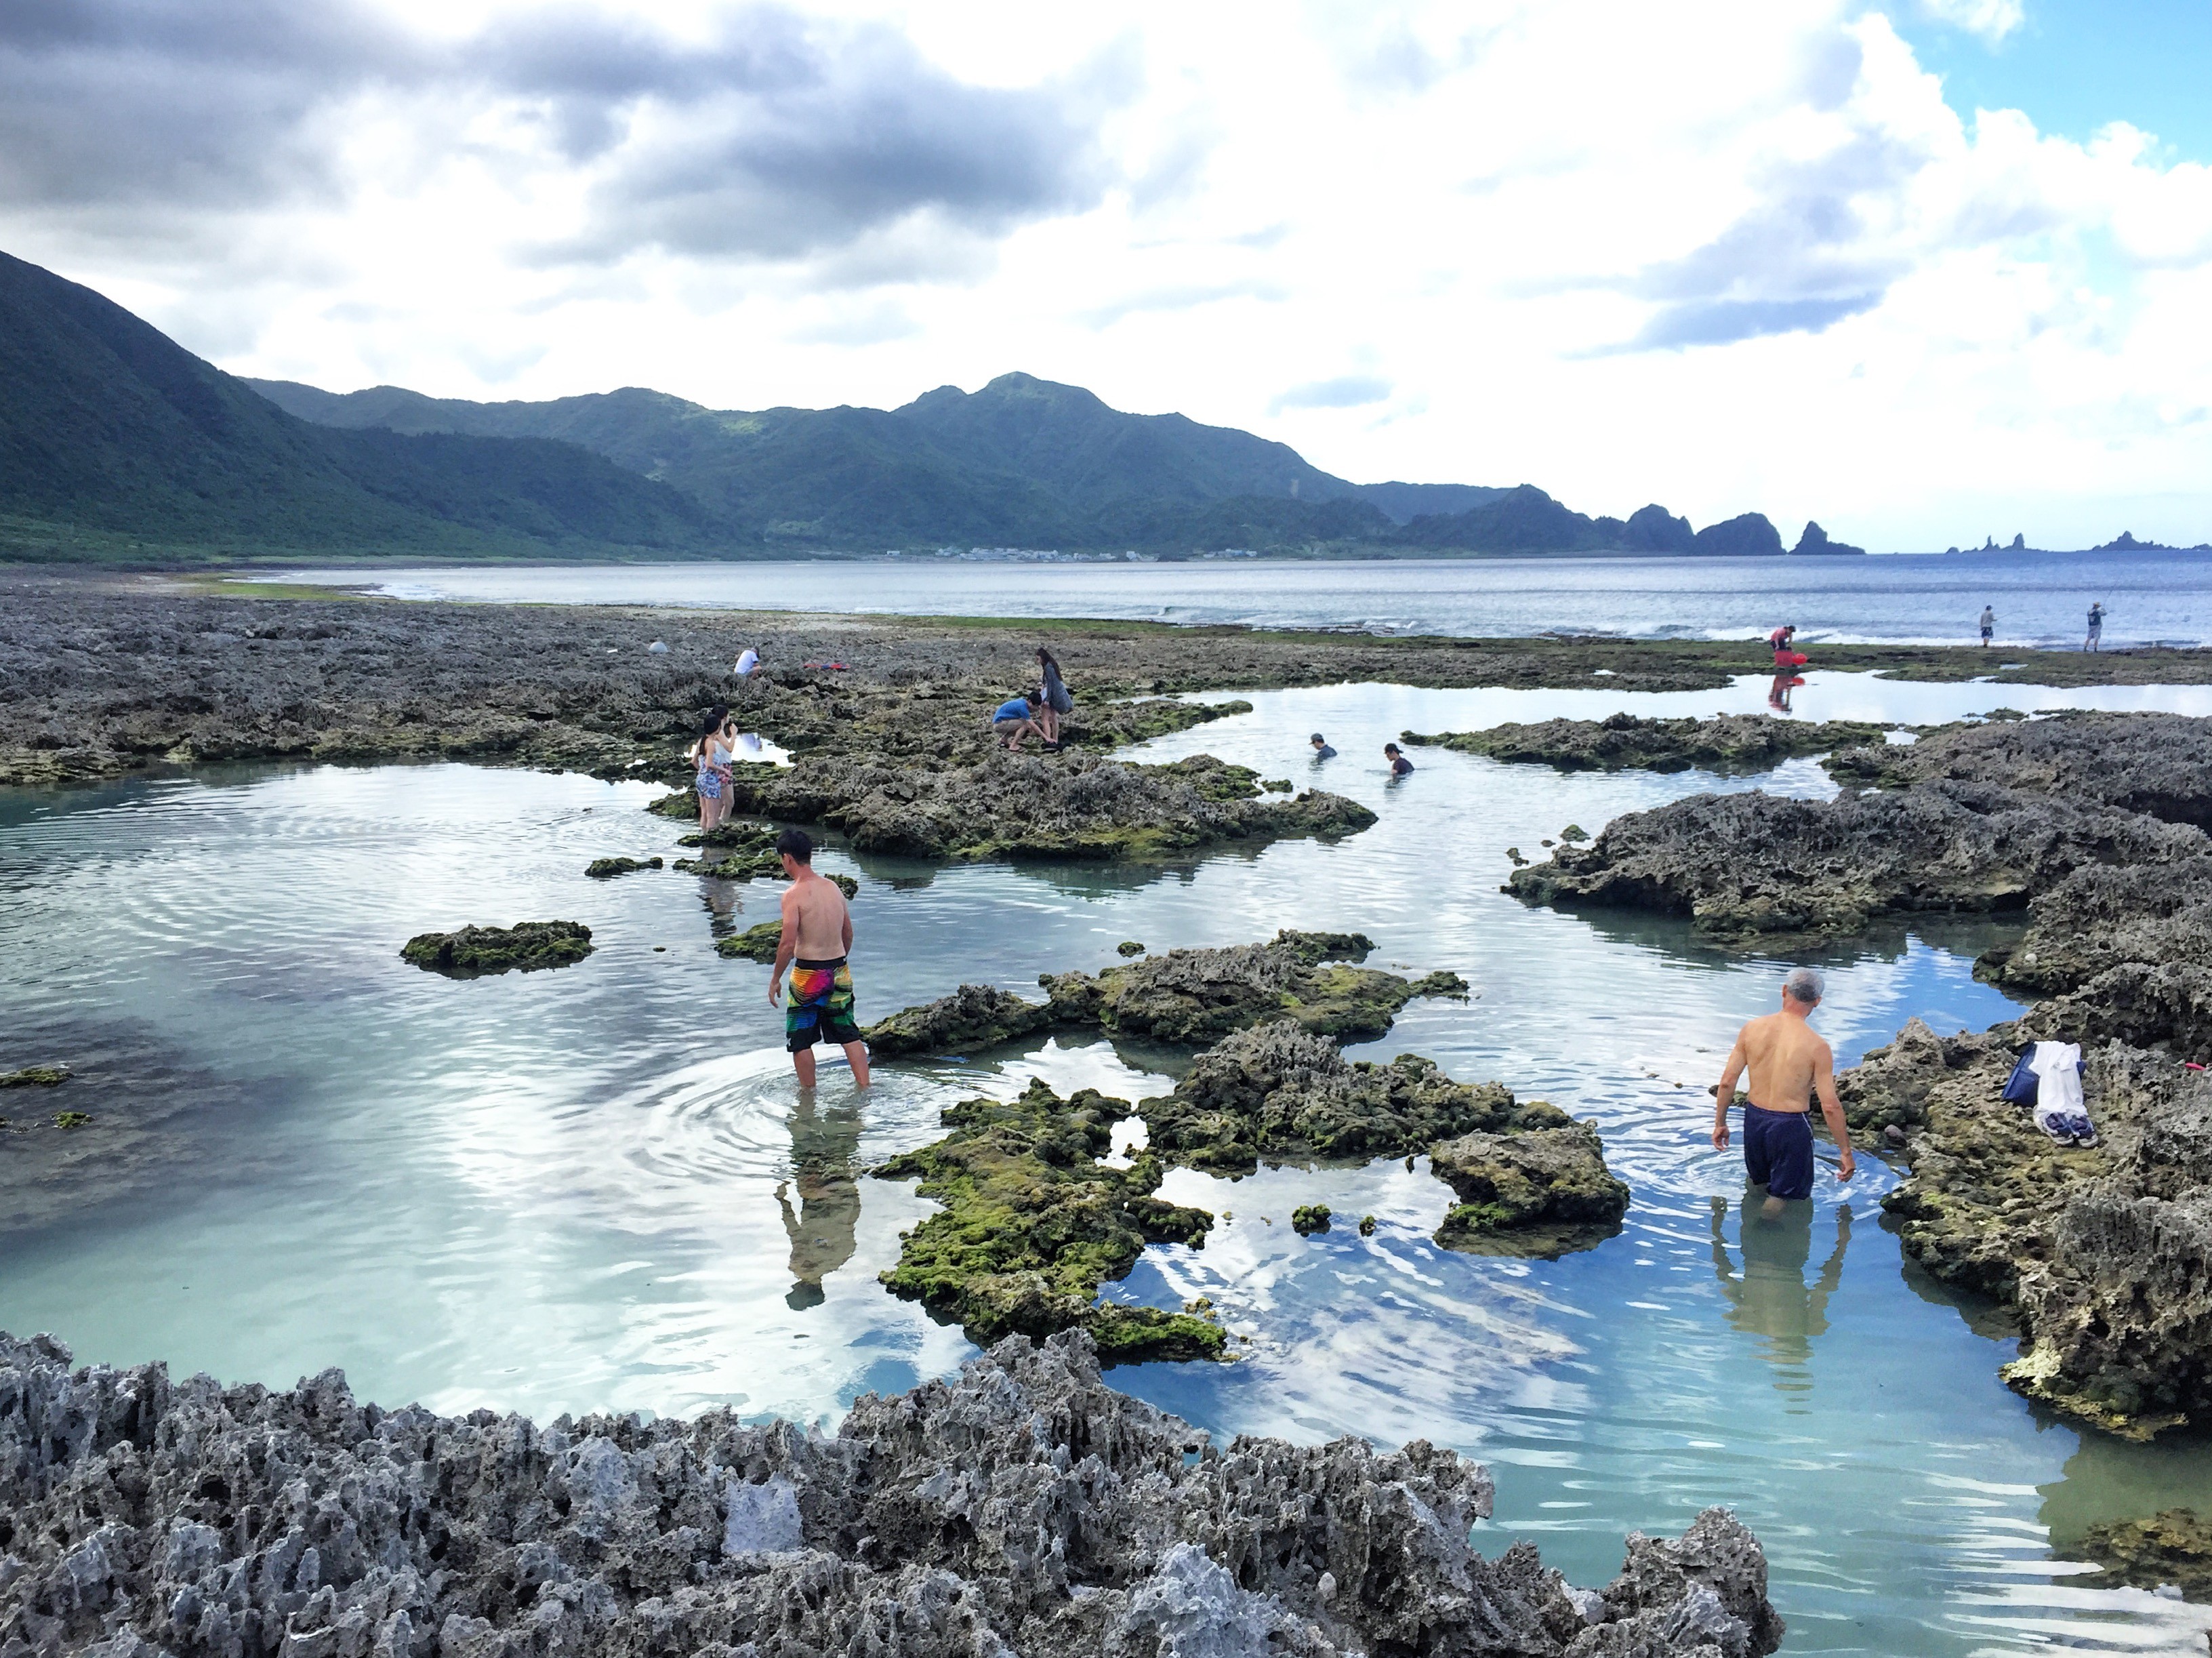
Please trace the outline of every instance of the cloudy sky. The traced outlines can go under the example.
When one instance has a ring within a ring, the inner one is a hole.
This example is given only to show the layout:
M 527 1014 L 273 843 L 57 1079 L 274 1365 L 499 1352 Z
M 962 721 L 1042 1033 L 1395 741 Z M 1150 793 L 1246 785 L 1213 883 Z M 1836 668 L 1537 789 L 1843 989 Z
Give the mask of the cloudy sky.
M 897 402 L 1015 369 L 1089 386 L 1115 405 L 1255 429 L 1353 479 L 1538 484 L 1584 511 L 1624 513 L 1655 498 L 1700 522 L 1753 509 L 1888 551 L 1999 539 L 2075 546 L 2118 533 L 2212 540 L 2212 4 L 2206 0 L 1527 0 L 940 4 L 441 0 L 14 0 L 0 9 L 0 247 L 99 288 L 227 369 L 343 389 L 387 381 L 447 396 L 538 398 L 642 383 L 720 407 Z

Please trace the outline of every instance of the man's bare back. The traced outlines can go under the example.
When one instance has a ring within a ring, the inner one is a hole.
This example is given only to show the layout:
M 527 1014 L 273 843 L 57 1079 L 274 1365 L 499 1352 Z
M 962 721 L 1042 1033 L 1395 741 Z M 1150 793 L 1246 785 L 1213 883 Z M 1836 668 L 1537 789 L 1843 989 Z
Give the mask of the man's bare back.
M 1751 1020 L 1740 1030 L 1735 1049 L 1749 1069 L 1747 1088 L 1752 1103 L 1769 1111 L 1803 1112 L 1810 1109 L 1816 1077 L 1832 1078 L 1832 1053 L 1828 1045 L 1801 1017 L 1778 1011 Z
M 849 911 L 842 891 L 835 883 L 807 869 L 786 890 L 781 901 L 782 927 L 793 958 L 804 960 L 830 960 L 845 955 L 849 949 L 851 936 Z
M 1825 1121 L 1839 1150 L 1838 1177 L 1848 1181 L 1855 1173 L 1855 1159 L 1834 1082 L 1832 1049 L 1806 1022 L 1822 994 L 1820 975 L 1801 967 L 1785 978 L 1780 1011 L 1751 1020 L 1741 1027 L 1715 1092 L 1716 1108 L 1711 1138 L 1715 1149 L 1727 1149 L 1730 1139 L 1728 1118 L 1738 1080 L 1748 1069 L 1751 1111 L 1747 1112 L 1747 1164 L 1754 1182 L 1769 1185 L 1770 1202 L 1808 1194 L 1813 1170 L 1806 1114 L 1816 1096 Z M 1777 1118 L 1798 1119 L 1782 1135 Z

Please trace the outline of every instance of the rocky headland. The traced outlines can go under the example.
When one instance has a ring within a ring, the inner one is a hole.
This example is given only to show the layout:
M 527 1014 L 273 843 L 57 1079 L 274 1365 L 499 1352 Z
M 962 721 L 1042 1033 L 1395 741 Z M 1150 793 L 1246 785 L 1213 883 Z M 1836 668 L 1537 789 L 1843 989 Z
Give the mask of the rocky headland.
M 1141 1658 L 1401 1653 L 1515 1658 L 1758 1658 L 1782 1639 L 1759 1541 L 1723 1509 L 1705 1510 L 1678 1540 L 1632 1535 L 1621 1575 L 1601 1591 L 1572 1588 L 1524 1541 L 1487 1560 L 1471 1548 L 1470 1525 L 1490 1514 L 1493 1486 L 1484 1467 L 1420 1441 L 1389 1453 L 1350 1437 L 1313 1448 L 1244 1436 L 1221 1448 L 1189 1424 L 1103 1385 L 1086 1338 L 1069 1334 L 1039 1345 L 1011 1338 L 949 1380 L 856 1401 L 835 1436 L 711 1410 L 691 1422 L 599 1417 L 544 1424 L 483 1411 L 457 1419 L 358 1403 L 334 1370 L 286 1392 L 170 1378 L 163 1366 L 70 1370 L 66 1348 L 0 1338 L 0 1651 L 17 1658 L 84 1652 L 106 1658 L 539 1658 L 556 1652 L 586 1658 L 1004 1658 L 1010 1653 Z
M 1697 768 L 1713 771 L 1767 769 L 1786 759 L 1883 742 L 1885 727 L 1857 722 L 1801 722 L 1764 716 L 1723 715 L 1707 718 L 1646 718 L 1621 712 L 1598 721 L 1558 719 L 1523 723 L 1510 722 L 1478 731 L 1425 735 L 1406 730 L 1400 740 L 1409 746 L 1437 747 L 1512 763 L 1549 765 L 1561 771 L 1641 769 L 1665 772 Z
M 1901 1151 L 1911 1172 L 1885 1204 L 1900 1222 L 1905 1250 L 1939 1279 L 1999 1300 L 2020 1320 L 2023 1347 L 2003 1375 L 2016 1389 L 2090 1425 L 2138 1439 L 2212 1416 L 2212 1087 L 2187 1064 L 2212 1058 L 2212 722 L 2178 716 L 2075 714 L 1946 728 L 1914 744 L 1840 751 L 1826 763 L 1848 789 L 1832 802 L 1705 795 L 1614 820 L 1588 848 L 1562 847 L 1551 863 L 1514 872 L 1509 888 L 1534 901 L 1628 905 L 1688 915 L 1717 940 L 1772 943 L 1856 934 L 1878 917 L 1947 911 L 2010 914 L 2026 921 L 2024 934 L 1984 954 L 1976 972 L 2033 1004 L 2021 1020 L 1945 1039 L 1917 1022 L 1838 1081 L 1856 1138 Z M 2039 1039 L 2081 1043 L 2089 1063 L 2084 1091 L 2102 1143 L 2059 1147 L 1999 1094 L 2022 1045 Z

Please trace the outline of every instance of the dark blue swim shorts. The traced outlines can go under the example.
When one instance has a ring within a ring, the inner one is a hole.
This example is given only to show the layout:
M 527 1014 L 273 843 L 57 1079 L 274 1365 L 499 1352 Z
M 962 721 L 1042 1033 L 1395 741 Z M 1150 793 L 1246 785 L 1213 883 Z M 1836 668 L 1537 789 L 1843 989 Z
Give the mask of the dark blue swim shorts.
M 1814 1146 L 1808 1113 L 1773 1112 L 1747 1104 L 1744 1124 L 1744 1156 L 1748 1176 L 1753 1183 L 1765 1186 L 1771 1197 L 1784 1199 L 1805 1198 L 1811 1194 L 1814 1167 Z

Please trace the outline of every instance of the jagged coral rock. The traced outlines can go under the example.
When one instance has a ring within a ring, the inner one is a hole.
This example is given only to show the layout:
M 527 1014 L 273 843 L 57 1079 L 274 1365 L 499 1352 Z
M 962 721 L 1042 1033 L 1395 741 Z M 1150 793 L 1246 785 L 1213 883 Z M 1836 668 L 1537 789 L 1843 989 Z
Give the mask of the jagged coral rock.
M 1090 1332 L 1108 1361 L 1220 1356 L 1224 1336 L 1218 1325 L 1189 1315 L 1095 1301 L 1101 1283 L 1126 1277 L 1147 1242 L 1182 1242 L 1202 1247 L 1212 1216 L 1156 1198 L 1163 1166 L 1146 1156 L 1127 1171 L 1102 1165 L 1114 1124 L 1131 1113 L 1127 1104 L 1085 1089 L 1064 1100 L 1040 1081 L 1014 1100 L 972 1098 L 945 1109 L 946 1137 L 890 1160 L 873 1172 L 881 1179 L 920 1178 L 919 1192 L 945 1204 L 904 1238 L 898 1265 L 882 1277 L 891 1290 L 959 1323 L 981 1344 L 1015 1332 L 1039 1336 L 1078 1326 Z
M 1257 799 L 1251 772 L 1202 755 L 1168 765 L 1139 765 L 1082 754 L 1046 756 L 991 752 L 969 764 L 921 767 L 880 755 L 810 756 L 806 765 L 738 779 L 732 795 L 738 809 L 785 820 L 831 825 L 862 852 L 963 859 L 1053 857 L 1158 862 L 1229 843 L 1260 844 L 1279 838 L 1347 835 L 1372 825 L 1375 814 L 1349 799 L 1316 790 L 1273 802 Z
M 1879 916 L 1937 911 L 1978 912 L 2015 911 L 2076 869 L 2096 863 L 2159 864 L 2212 850 L 2201 831 L 2112 808 L 2017 792 L 1986 783 L 1943 780 L 1899 792 L 1847 795 L 1830 802 L 1805 801 L 1755 793 L 1698 795 L 1614 820 L 1588 848 L 1560 847 L 1549 862 L 1513 870 L 1506 888 L 1527 901 L 1638 908 L 1690 916 L 1701 930 L 1720 937 L 1852 934 Z
M 1641 769 L 1666 772 L 1695 768 L 1747 770 L 1770 767 L 1788 758 L 1883 741 L 1882 726 L 1854 722 L 1804 722 L 1765 716 L 1723 715 L 1711 718 L 1645 718 L 1621 712 L 1598 721 L 1555 719 L 1526 723 L 1504 723 L 1482 730 L 1430 735 L 1404 732 L 1401 741 L 1484 755 L 1505 762 L 1547 764 L 1564 771 Z
M 1601 1594 L 1572 1590 L 1523 1542 L 1488 1561 L 1469 1548 L 1469 1524 L 1491 1512 L 1492 1483 L 1482 1467 L 1420 1441 L 1387 1453 L 1352 1437 L 1311 1448 L 1245 1436 L 1222 1450 L 1188 1423 L 1103 1386 L 1088 1338 L 1075 1333 L 1038 1345 L 1011 1338 L 950 1380 L 857 1400 L 835 1438 L 712 1410 L 696 1419 L 456 1417 L 358 1404 L 334 1370 L 286 1393 L 170 1379 L 161 1366 L 70 1372 L 65 1348 L 0 1337 L 0 1509 L 9 1527 L 0 1576 L 0 1651 L 229 1658 L 243 1653 L 472 1658 L 690 1658 L 690 1655 L 938 1658 L 1278 1652 L 1292 1658 L 1391 1652 L 1758 1658 L 1780 1639 L 1758 1541 L 1723 1510 L 1707 1510 L 1678 1543 L 1632 1537 L 1622 1574 Z
M 2183 1422 L 2212 1418 L 2212 1084 L 2164 1055 L 2115 1043 L 2089 1048 L 2085 1092 L 2102 1142 L 2097 1148 L 2061 1148 L 2036 1131 L 2026 1110 L 1999 1097 L 2018 1046 L 2046 1009 L 2014 1025 L 1946 1039 L 1914 1020 L 1894 1042 L 1838 1077 L 1838 1090 L 1855 1134 L 1893 1125 L 1905 1129 L 1911 1173 L 1883 1202 L 1899 1222 L 1902 1248 L 1937 1277 L 2008 1303 L 2027 1332 L 2019 1358 L 2004 1368 L 2008 1382 L 2079 1420 L 2124 1436 L 2146 1438 Z
M 2166 1510 L 2148 1518 L 2100 1523 L 2088 1528 L 2078 1545 L 2081 1554 L 2104 1567 L 2100 1587 L 2130 1586 L 2151 1590 L 2171 1584 L 2188 1600 L 2212 1604 L 2212 1521 L 2187 1508 Z
M 1366 1158 L 1414 1155 L 1437 1142 L 1483 1128 L 1504 1131 L 1560 1125 L 1571 1119 L 1543 1101 L 1518 1106 L 1509 1090 L 1494 1082 L 1471 1085 L 1453 1082 L 1428 1060 L 1405 1055 L 1386 1065 L 1346 1060 L 1336 1043 L 1291 1021 L 1279 1021 L 1233 1034 L 1201 1055 L 1171 1094 L 1143 1101 L 1150 1150 L 1166 1160 L 1215 1173 L 1247 1173 L 1263 1158 Z
M 2101 804 L 2174 822 L 2212 828 L 2212 719 L 2161 713 L 2099 713 L 2071 711 L 2032 720 L 1961 723 L 1924 733 L 1915 744 L 1877 746 L 1839 751 L 1826 764 L 1839 781 L 1898 788 L 1938 779 L 1992 784 L 2016 790 Z
M 587 957 L 593 948 L 591 929 L 580 923 L 559 920 L 521 923 L 507 928 L 467 926 L 450 933 L 424 933 L 411 938 L 401 949 L 403 959 L 420 967 L 457 978 L 471 978 L 513 971 L 532 971 L 572 965 Z
M 1550 1256 L 1591 1246 L 1618 1231 L 1630 1200 L 1629 1188 L 1607 1170 L 1597 1131 L 1590 1124 L 1570 1121 L 1556 1127 L 1524 1129 L 1516 1133 L 1473 1132 L 1431 1147 L 1431 1171 L 1451 1186 L 1460 1202 L 1448 1213 L 1436 1236 L 1442 1246 L 1484 1252 Z
M 1095 976 L 1078 972 L 1043 976 L 1048 1001 L 1042 1005 L 989 987 L 963 985 L 951 996 L 891 1015 L 868 1033 L 872 1045 L 884 1055 L 969 1051 L 1054 1027 L 1079 1027 L 1197 1045 L 1261 1021 L 1286 1016 L 1311 1030 L 1341 1035 L 1379 1035 L 1415 996 L 1464 996 L 1468 986 L 1455 974 L 1434 973 L 1417 982 L 1356 965 L 1375 948 L 1363 935 L 1285 931 L 1268 942 L 1218 948 L 1176 950 L 1104 969 Z

